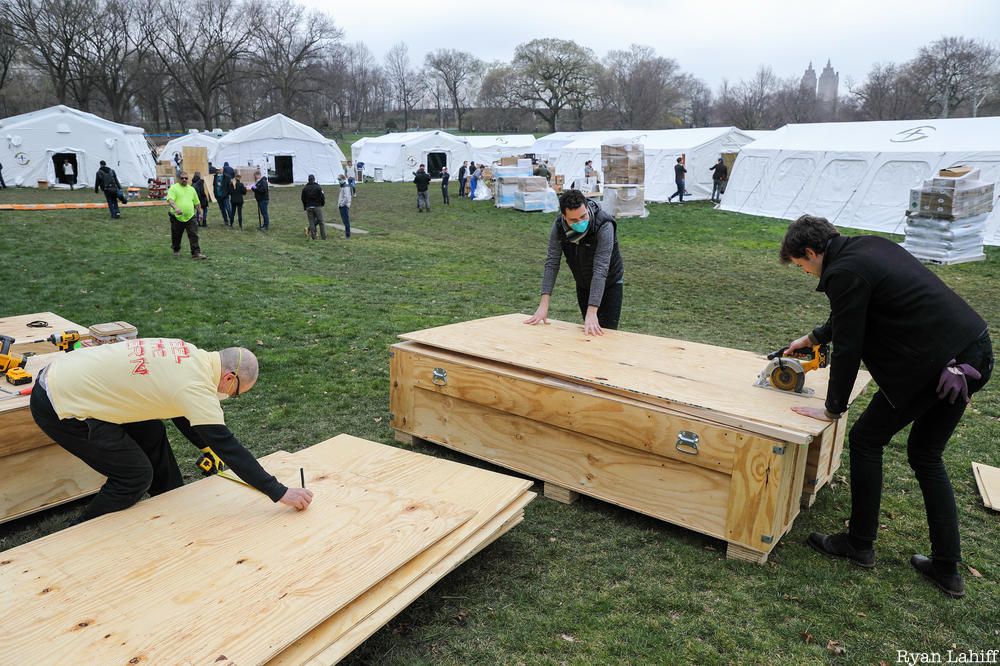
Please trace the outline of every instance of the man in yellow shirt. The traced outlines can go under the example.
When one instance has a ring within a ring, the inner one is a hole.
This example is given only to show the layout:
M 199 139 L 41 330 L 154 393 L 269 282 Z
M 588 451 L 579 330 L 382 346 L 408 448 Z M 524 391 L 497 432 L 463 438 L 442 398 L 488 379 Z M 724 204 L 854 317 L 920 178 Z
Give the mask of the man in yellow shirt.
M 169 188 L 166 199 L 170 210 L 169 216 L 171 224 L 171 239 L 174 258 L 179 258 L 182 238 L 186 230 L 190 246 L 192 258 L 200 260 L 207 259 L 205 255 L 201 253 L 197 229 L 201 216 L 200 200 L 196 190 L 188 183 L 188 174 L 182 170 L 179 175 L 179 180 Z
M 167 437 L 163 419 L 171 419 L 186 438 L 207 454 L 214 453 L 244 481 L 273 500 L 304 511 L 313 497 L 308 489 L 288 488 L 267 473 L 226 426 L 220 401 L 250 390 L 258 378 L 257 358 L 247 349 L 234 347 L 215 352 L 204 351 L 182 340 L 150 338 L 80 349 L 63 356 L 41 371 L 30 399 L 31 413 L 39 427 L 54 441 L 108 479 L 81 516 L 80 522 L 111 512 L 122 510 L 136 504 L 147 490 L 153 496 L 183 486 L 183 479 Z

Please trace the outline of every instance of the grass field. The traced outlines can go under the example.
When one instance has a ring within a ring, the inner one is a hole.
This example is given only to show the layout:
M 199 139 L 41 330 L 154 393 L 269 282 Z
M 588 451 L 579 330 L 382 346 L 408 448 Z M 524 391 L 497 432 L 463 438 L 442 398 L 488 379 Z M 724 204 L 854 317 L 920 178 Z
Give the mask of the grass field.
M 959 503 L 965 561 L 982 576 L 965 571 L 969 595 L 953 602 L 919 579 L 907 564 L 910 554 L 928 549 L 921 493 L 905 461 L 905 431 L 887 451 L 879 566 L 871 572 L 822 558 L 802 543 L 810 530 L 838 531 L 849 514 L 846 465 L 809 511 L 803 512 L 764 567 L 726 560 L 724 543 L 584 497 L 571 507 L 540 498 L 528 507 L 524 523 L 446 578 L 355 652 L 351 664 L 896 663 L 897 651 L 984 650 L 1000 646 L 1000 516 L 983 509 L 970 469 L 971 460 L 1000 465 L 997 442 L 1000 395 L 995 380 L 976 399 L 946 452 Z M 521 213 L 456 199 L 446 208 L 433 188 L 432 213 L 417 215 L 412 185 L 361 185 L 352 224 L 371 233 L 346 241 L 335 232 L 327 242 L 308 242 L 297 188 L 272 189 L 272 232 L 257 233 L 254 204 L 247 232 L 224 229 L 215 208 L 201 239 L 208 261 L 199 262 L 172 258 L 164 209 L 123 207 L 121 220 L 111 221 L 104 210 L 1 214 L 3 315 L 51 310 L 84 325 L 118 319 L 132 322 L 144 336 L 177 336 L 209 349 L 245 344 L 261 358 L 261 381 L 247 396 L 226 403 L 227 422 L 256 455 L 303 448 L 342 432 L 392 444 L 388 418 L 388 347 L 399 333 L 486 316 L 535 310 L 551 215 Z M 785 222 L 718 212 L 698 202 L 682 206 L 653 205 L 648 219 L 621 221 L 619 232 L 626 269 L 623 329 L 761 352 L 777 348 L 826 318 L 827 299 L 814 291 L 815 279 L 777 262 L 776 253 Z M 934 269 L 996 327 L 1000 319 L 1000 253 L 990 249 L 987 262 Z M 79 503 L 0 526 L 0 549 L 9 548 L 65 527 L 82 510 Z M 563 268 L 553 299 L 552 317 L 579 322 L 570 273 Z M 0 191 L 0 203 L 101 199 L 89 192 Z M 195 448 L 171 428 L 172 441 L 188 480 L 194 479 Z M 419 446 L 421 452 L 480 465 L 443 448 Z

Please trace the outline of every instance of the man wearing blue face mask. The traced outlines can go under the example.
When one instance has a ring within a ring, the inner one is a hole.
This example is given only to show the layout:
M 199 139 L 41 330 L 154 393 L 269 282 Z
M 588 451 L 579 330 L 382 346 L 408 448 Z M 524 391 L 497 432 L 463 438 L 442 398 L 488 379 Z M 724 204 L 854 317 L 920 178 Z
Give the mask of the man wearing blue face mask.
M 167 437 L 163 419 L 171 419 L 186 438 L 207 454 L 220 459 L 244 481 L 271 499 L 302 511 L 308 507 L 313 493 L 304 489 L 286 487 L 267 473 L 225 424 L 221 401 L 250 390 L 258 378 L 258 359 L 248 349 L 233 347 L 210 353 L 180 339 L 150 338 L 80 349 L 59 357 L 40 372 L 30 400 L 30 411 L 39 428 L 55 442 L 108 479 L 84 511 L 79 522 L 131 507 L 147 492 L 152 496 L 183 486 L 183 479 Z
M 548 311 L 551 295 L 563 255 L 576 281 L 577 300 L 584 320 L 584 332 L 588 335 L 603 335 L 603 329 L 618 329 L 622 303 L 624 267 L 618 244 L 615 220 L 581 192 L 570 189 L 560 196 L 560 214 L 555 221 L 550 235 L 542 283 L 540 303 L 536 311 L 525 323 L 530 324 L 547 323 Z

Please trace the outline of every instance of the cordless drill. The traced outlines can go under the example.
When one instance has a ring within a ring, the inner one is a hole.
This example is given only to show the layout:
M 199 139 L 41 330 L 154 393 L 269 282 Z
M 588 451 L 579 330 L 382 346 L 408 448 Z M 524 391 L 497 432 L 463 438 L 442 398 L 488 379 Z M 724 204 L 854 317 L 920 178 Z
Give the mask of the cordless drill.
M 67 353 L 73 349 L 75 344 L 81 340 L 81 335 L 75 330 L 67 330 L 54 333 L 44 340 L 55 346 L 60 350 Z
M 10 352 L 11 345 L 15 342 L 14 338 L 4 335 L 0 335 L 0 371 L 5 377 L 7 382 L 13 385 L 22 385 L 32 382 L 32 375 L 25 370 L 27 360 L 23 355 Z

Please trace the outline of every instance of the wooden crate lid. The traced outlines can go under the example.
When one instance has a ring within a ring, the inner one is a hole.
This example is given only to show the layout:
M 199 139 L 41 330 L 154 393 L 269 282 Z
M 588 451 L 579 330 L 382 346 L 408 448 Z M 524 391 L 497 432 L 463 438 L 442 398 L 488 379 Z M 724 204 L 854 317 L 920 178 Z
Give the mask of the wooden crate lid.
M 95 337 L 103 337 L 127 335 L 138 333 L 136 327 L 124 321 L 115 321 L 90 326 L 89 330 L 91 335 Z
M 808 442 L 830 424 L 793 413 L 792 405 L 823 407 L 827 389 L 828 368 L 807 373 L 806 386 L 816 391 L 812 397 L 754 387 L 754 381 L 768 362 L 761 354 L 648 335 L 609 330 L 602 336 L 584 336 L 581 325 L 551 320 L 549 325 L 526 326 L 524 314 L 512 314 L 460 323 L 399 335 L 402 339 L 525 368 L 604 389 L 650 403 L 668 406 L 722 424 L 744 428 L 756 433 L 796 443 Z M 869 373 L 861 371 L 851 395 L 852 402 L 871 380 Z

